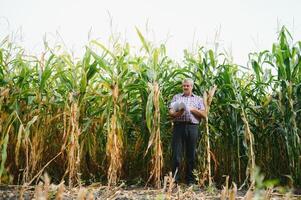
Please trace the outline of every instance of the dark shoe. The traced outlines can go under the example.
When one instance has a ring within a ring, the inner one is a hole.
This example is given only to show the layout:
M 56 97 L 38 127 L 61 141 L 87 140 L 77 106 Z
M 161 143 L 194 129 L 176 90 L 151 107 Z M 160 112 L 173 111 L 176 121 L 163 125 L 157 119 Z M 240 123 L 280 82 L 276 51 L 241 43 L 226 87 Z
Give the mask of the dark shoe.
M 188 181 L 187 184 L 188 188 L 189 187 L 197 184 L 193 181 Z
M 198 192 L 196 191 L 201 191 L 200 186 L 194 183 L 188 183 L 187 187 L 188 185 L 188 188 L 192 188 L 192 191 Z

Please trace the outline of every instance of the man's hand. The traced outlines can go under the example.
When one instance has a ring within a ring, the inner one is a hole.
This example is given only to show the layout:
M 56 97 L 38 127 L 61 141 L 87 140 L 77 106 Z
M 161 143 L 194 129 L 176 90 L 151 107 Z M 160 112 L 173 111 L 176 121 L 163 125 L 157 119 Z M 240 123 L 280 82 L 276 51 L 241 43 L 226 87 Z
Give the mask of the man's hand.
M 178 111 L 173 110 L 175 109 L 170 109 L 169 111 L 169 115 L 174 118 L 178 117 L 182 115 L 183 115 L 183 114 L 185 110 L 183 109 L 182 109 Z
M 198 110 L 198 109 L 194 107 L 190 107 L 190 112 L 196 117 L 200 119 L 202 118 L 206 118 L 207 114 L 205 110 Z

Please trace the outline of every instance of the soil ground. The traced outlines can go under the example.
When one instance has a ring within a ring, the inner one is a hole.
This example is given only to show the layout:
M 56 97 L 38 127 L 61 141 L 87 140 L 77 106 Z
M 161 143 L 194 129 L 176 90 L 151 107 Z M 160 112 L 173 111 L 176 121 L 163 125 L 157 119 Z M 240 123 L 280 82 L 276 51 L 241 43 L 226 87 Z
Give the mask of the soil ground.
M 105 199 L 128 200 L 157 199 L 204 199 L 208 200 L 215 199 L 223 199 L 222 194 L 223 192 L 219 190 L 210 191 L 207 189 L 200 188 L 196 186 L 189 187 L 185 185 L 181 185 L 176 189 L 158 189 L 141 187 L 120 185 L 119 187 L 113 187 L 103 186 L 99 184 L 95 184 L 85 187 L 76 187 L 69 189 L 63 186 L 52 184 L 46 187 L 42 185 L 26 187 L 9 185 L 0 185 L 0 199 L 6 199 L 10 200 L 21 199 L 27 200 L 28 199 L 62 199 L 66 200 L 77 199 Z M 261 193 L 263 196 L 267 195 L 268 199 L 301 199 L 301 195 L 291 194 L 292 193 L 284 194 L 280 194 L 273 191 Z M 252 193 L 251 196 L 247 197 L 246 191 L 235 191 L 233 194 L 235 195 L 235 199 L 253 199 L 256 194 Z

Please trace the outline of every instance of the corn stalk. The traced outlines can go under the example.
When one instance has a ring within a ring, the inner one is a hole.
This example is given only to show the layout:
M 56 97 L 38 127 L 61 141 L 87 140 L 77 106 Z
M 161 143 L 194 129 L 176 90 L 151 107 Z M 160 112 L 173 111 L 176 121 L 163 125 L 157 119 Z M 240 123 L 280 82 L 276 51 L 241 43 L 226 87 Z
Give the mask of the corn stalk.
M 204 92 L 203 97 L 203 101 L 204 103 L 206 116 L 205 117 L 205 127 L 206 131 L 205 136 L 206 143 L 207 161 L 207 165 L 206 170 L 208 173 L 208 178 L 209 186 L 212 186 L 211 168 L 210 145 L 209 125 L 209 121 L 208 119 L 210 108 L 211 103 L 214 95 L 217 88 L 217 86 L 213 86 L 208 92 L 206 91 Z
M 116 185 L 119 179 L 122 167 L 123 158 L 122 157 L 123 144 L 122 135 L 122 130 L 120 124 L 119 125 L 120 117 L 118 111 L 118 101 L 119 91 L 117 83 L 116 85 L 112 85 L 113 108 L 113 112 L 112 115 L 110 119 L 110 123 L 108 127 L 108 133 L 107 144 L 106 153 L 109 160 L 109 164 L 108 173 L 107 177 L 109 186 L 114 185 L 112 186 Z
M 155 187 L 160 188 L 161 186 L 161 180 L 163 164 L 163 157 L 162 146 L 160 136 L 160 105 L 159 101 L 160 93 L 159 87 L 157 82 L 154 82 L 153 85 L 150 84 L 151 91 L 149 95 L 147 104 L 146 109 L 146 114 L 147 126 L 150 132 L 150 136 L 148 145 L 146 151 L 145 155 L 146 154 L 151 146 L 153 146 L 153 154 L 156 155 L 152 157 L 151 163 L 152 163 L 151 167 L 152 167 L 148 181 L 152 179 L 153 179 L 155 186 Z

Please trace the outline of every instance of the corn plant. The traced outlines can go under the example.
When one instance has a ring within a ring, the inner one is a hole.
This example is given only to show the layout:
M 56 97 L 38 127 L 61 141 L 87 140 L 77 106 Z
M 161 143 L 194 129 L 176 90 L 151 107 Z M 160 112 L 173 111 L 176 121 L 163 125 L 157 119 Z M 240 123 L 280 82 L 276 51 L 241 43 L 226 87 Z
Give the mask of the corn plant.
M 296 185 L 300 184 L 300 172 L 301 86 L 301 41 L 295 42 L 284 26 L 279 32 L 278 41 L 272 45 L 272 49 L 250 53 L 246 66 L 236 65 L 226 54 L 201 47 L 195 53 L 184 51 L 183 62 L 178 63 L 167 56 L 167 50 L 164 44 L 156 46 L 145 38 L 137 28 L 136 32 L 142 44 L 139 50 L 115 38 L 106 46 L 95 40 L 86 45 L 84 56 L 76 58 L 59 44 L 51 49 L 45 40 L 45 50 L 38 56 L 31 56 L 21 47 L 10 41 L 10 37 L 5 37 L 0 44 L 0 179 L 2 183 L 30 184 L 37 180 L 45 170 L 58 182 L 65 180 L 70 186 L 80 185 L 84 182 L 102 181 L 110 185 L 117 185 L 120 179 L 145 183 L 151 182 L 155 187 L 161 187 L 162 174 L 170 171 L 170 147 L 172 123 L 168 115 L 168 105 L 173 95 L 182 91 L 180 85 L 183 78 L 189 77 L 195 80 L 194 93 L 204 98 L 208 110 L 207 117 L 199 127 L 202 136 L 198 146 L 198 164 L 199 178 L 204 184 L 223 183 L 223 175 L 229 176 L 229 181 L 234 181 L 239 186 L 254 185 L 254 169 L 257 164 L 268 178 L 291 176 Z M 213 98 L 213 92 L 207 93 L 215 84 L 217 89 Z

